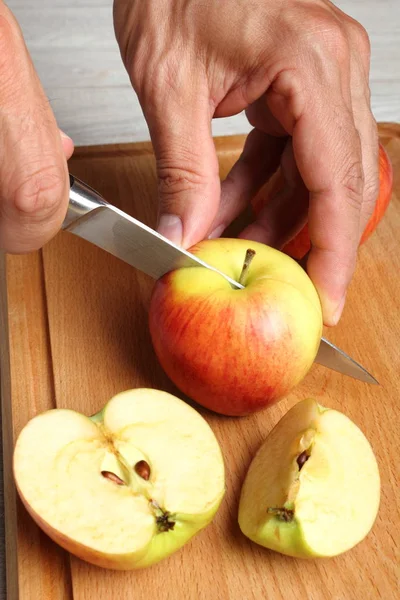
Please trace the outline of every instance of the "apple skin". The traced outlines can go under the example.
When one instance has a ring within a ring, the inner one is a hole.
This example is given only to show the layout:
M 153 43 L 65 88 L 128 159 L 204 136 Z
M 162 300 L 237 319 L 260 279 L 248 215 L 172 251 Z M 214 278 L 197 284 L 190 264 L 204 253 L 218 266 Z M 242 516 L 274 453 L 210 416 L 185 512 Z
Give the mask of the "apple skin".
M 219 445 L 210 427 L 197 411 L 181 400 L 163 391 L 137 388 L 115 395 L 98 414 L 89 417 L 68 409 L 54 409 L 40 414 L 29 421 L 19 434 L 14 451 L 13 465 L 14 479 L 19 496 L 27 511 L 40 528 L 57 544 L 79 558 L 102 568 L 118 570 L 130 570 L 148 567 L 166 558 L 181 548 L 212 521 L 219 508 L 225 493 L 224 463 Z M 119 475 L 122 464 L 130 466 L 132 457 L 154 459 L 150 462 L 153 475 L 146 481 L 133 473 L 127 478 L 134 481 L 133 486 L 120 486 L 104 480 L 100 473 L 105 464 L 103 454 L 107 461 L 107 469 Z M 168 497 L 174 524 L 172 531 L 158 532 L 153 511 L 148 508 L 150 498 L 161 503 Z M 135 539 L 135 529 L 130 528 L 130 515 L 138 506 L 133 502 L 141 502 L 145 532 L 139 545 Z M 81 479 L 75 479 L 81 458 L 94 453 L 93 463 L 82 468 Z M 132 439 L 143 441 L 144 453 L 132 444 Z M 89 503 L 77 503 L 85 495 L 90 493 Z M 113 529 L 106 522 L 116 521 L 119 525 Z M 113 439 L 116 445 L 109 451 Z M 113 542 L 119 537 L 123 537 L 123 541 Z M 115 457 L 123 457 L 123 464 Z M 137 428 L 132 435 L 128 431 Z
M 373 526 L 379 509 L 380 499 L 380 477 L 378 465 L 371 445 L 361 430 L 343 413 L 320 405 L 311 397 L 296 404 L 282 417 L 264 441 L 253 458 L 242 487 L 239 505 L 238 520 L 242 533 L 252 541 L 268 549 L 290 556 L 304 559 L 336 556 L 351 549 L 365 538 Z M 300 468 L 297 459 L 304 452 L 309 456 Z M 283 519 L 276 511 L 279 507 L 290 511 Z
M 393 185 L 393 170 L 391 161 L 383 145 L 379 143 L 379 192 L 374 211 L 367 224 L 360 240 L 360 245 L 366 242 L 375 230 L 382 219 L 389 205 L 392 193 Z M 308 229 L 308 224 L 305 224 L 295 237 L 286 244 L 282 249 L 283 252 L 298 260 L 304 257 L 311 247 Z M 280 169 L 272 177 L 268 185 L 268 196 L 272 196 L 278 192 L 282 187 L 284 183 Z M 255 198 L 253 202 L 253 209 L 256 215 L 260 212 L 264 202 L 265 193 L 260 193 Z
M 44 533 L 58 545 L 80 559 L 101 568 L 120 571 L 135 570 L 149 567 L 167 558 L 186 545 L 199 531 L 207 526 L 213 519 L 219 508 L 222 498 L 205 514 L 193 524 L 193 517 L 188 514 L 187 523 L 184 522 L 184 515 L 179 515 L 179 523 L 175 526 L 173 543 L 160 537 L 151 543 L 151 547 L 144 550 L 141 555 L 136 552 L 121 554 L 107 554 L 82 544 L 49 525 L 28 503 L 17 484 L 17 490 L 23 504 L 28 513 Z
M 242 239 L 220 238 L 201 242 L 190 250 L 209 264 L 238 281 L 247 249 L 254 249 L 256 254 L 250 266 L 246 286 L 241 290 L 233 289 L 228 282 L 217 273 L 200 267 L 178 269 L 165 275 L 156 283 L 151 300 L 149 314 L 150 333 L 155 351 L 161 365 L 169 377 L 182 392 L 201 405 L 218 413 L 231 416 L 241 416 L 261 410 L 283 398 L 303 379 L 313 363 L 319 347 L 322 331 L 322 313 L 319 298 L 314 286 L 304 270 L 291 258 L 275 249 Z

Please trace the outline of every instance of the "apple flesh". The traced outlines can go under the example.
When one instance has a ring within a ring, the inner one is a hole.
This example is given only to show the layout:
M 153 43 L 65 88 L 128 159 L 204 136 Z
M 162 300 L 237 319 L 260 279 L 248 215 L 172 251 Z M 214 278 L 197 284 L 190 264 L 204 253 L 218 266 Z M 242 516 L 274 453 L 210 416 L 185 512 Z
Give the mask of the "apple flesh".
M 137 389 L 121 393 L 110 400 L 101 413 L 90 418 L 68 409 L 54 409 L 34 417 L 19 434 L 14 453 L 14 476 L 19 494 L 27 510 L 39 526 L 59 545 L 82 559 L 104 568 L 127 569 L 146 567 L 172 554 L 212 520 L 224 495 L 224 465 L 219 445 L 211 429 L 199 413 L 178 398 L 159 390 Z
M 375 230 L 385 214 L 391 198 L 393 187 L 393 168 L 389 157 L 383 145 L 379 143 L 379 191 L 373 214 L 370 218 L 365 228 L 360 240 L 360 245 L 366 242 Z M 282 251 L 295 259 L 302 259 L 311 248 L 309 233 L 307 223 L 283 248 Z M 271 197 L 280 191 L 285 183 L 281 172 L 279 169 L 271 178 L 264 189 L 255 197 L 252 203 L 255 214 L 259 214 L 264 205 L 266 196 Z
M 191 251 L 209 264 L 236 280 L 240 279 L 247 250 L 251 249 L 256 252 L 245 274 L 244 289 L 233 289 L 227 280 L 214 271 L 200 267 L 178 269 L 165 275 L 156 283 L 151 300 L 149 315 L 150 332 L 157 357 L 166 373 L 179 389 L 198 403 L 218 413 L 235 416 L 248 414 L 265 408 L 283 397 L 302 380 L 312 365 L 319 347 L 322 331 L 322 311 L 317 291 L 304 270 L 292 259 L 279 251 L 261 244 L 241 239 L 220 238 L 199 243 Z
M 378 511 L 380 498 L 380 480 L 377 462 L 370 444 L 361 431 L 348 417 L 338 411 L 322 407 L 314 399 L 306 399 L 293 407 L 278 423 L 267 438 L 252 461 L 242 489 L 239 507 L 239 524 L 243 533 L 254 542 L 272 550 L 288 555 L 301 558 L 334 556 L 351 549 L 365 537 L 372 527 Z

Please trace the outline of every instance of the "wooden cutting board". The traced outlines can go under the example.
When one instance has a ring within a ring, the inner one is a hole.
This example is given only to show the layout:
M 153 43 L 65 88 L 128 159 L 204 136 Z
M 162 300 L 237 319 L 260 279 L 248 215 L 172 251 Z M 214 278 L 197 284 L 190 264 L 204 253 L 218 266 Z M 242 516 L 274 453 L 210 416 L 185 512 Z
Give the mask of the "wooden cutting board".
M 151 600 L 338 600 L 391 599 L 399 596 L 399 486 L 400 292 L 400 126 L 382 125 L 379 132 L 395 166 L 395 194 L 385 217 L 375 234 L 360 250 L 358 266 L 341 324 L 325 335 L 365 365 L 380 381 L 380 388 L 364 384 L 315 365 L 301 385 L 284 401 L 268 410 L 246 418 L 229 419 L 203 411 L 220 441 L 226 462 L 227 494 L 215 521 L 177 554 L 148 570 L 133 572 L 114 572 L 97 569 L 67 554 L 52 542 L 33 524 L 16 496 L 11 469 L 12 448 L 17 435 L 29 418 L 51 407 L 68 407 L 92 415 L 115 393 L 136 386 L 150 386 L 175 391 L 159 367 L 150 343 L 146 314 L 153 282 L 147 277 L 95 247 L 67 233 L 61 233 L 41 251 L 27 256 L 6 256 L 1 266 L 1 372 L 5 487 L 8 600 L 115 600 L 120 599 Z M 237 523 L 238 495 L 247 467 L 257 448 L 279 418 L 298 400 L 313 395 L 323 404 L 343 411 L 359 425 L 370 440 L 378 458 L 382 481 L 382 497 L 379 515 L 371 534 L 353 550 L 334 559 L 308 561 L 291 559 L 258 547 L 241 535 Z M 108 200 L 152 226 L 156 211 L 156 179 L 151 146 L 145 144 L 79 148 L 69 166 L 72 172 L 98 189 Z M 244 137 L 216 139 L 222 178 L 240 153 Z

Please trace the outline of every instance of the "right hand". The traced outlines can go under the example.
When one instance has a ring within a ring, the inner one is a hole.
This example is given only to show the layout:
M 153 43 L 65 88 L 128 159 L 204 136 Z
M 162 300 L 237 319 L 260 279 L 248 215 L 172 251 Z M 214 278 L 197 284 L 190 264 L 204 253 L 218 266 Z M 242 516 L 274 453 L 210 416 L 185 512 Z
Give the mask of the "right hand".
M 0 1 L 0 249 L 13 253 L 24 253 L 38 249 L 54 236 L 61 226 L 67 210 L 69 194 L 69 184 L 67 160 L 73 153 L 73 142 L 58 129 L 52 110 L 35 71 L 18 24 L 9 9 Z
M 253 223 L 239 234 L 242 238 L 257 241 L 280 248 L 299 231 L 307 220 L 312 248 L 307 263 L 307 271 L 319 293 L 326 325 L 335 325 L 339 320 L 356 262 L 360 237 L 374 209 L 378 191 L 378 140 L 376 123 L 371 112 L 369 93 L 369 38 L 363 27 L 327 0 L 206 0 L 114 0 L 115 29 L 124 61 L 148 124 L 157 162 L 160 208 L 159 231 L 187 249 L 206 237 L 218 237 L 244 209 L 280 164 L 285 181 L 283 192 L 270 198 Z M 221 186 L 216 151 L 212 138 L 211 119 L 240 113 L 244 109 L 254 130 L 248 136 L 244 150 Z

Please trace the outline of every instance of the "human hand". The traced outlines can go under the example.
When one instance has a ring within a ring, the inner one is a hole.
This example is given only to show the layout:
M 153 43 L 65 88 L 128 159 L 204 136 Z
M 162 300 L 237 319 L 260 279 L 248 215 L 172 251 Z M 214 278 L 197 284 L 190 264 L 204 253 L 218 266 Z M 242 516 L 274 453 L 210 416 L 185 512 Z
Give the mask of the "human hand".
M 49 104 L 34 69 L 17 22 L 5 4 L 0 0 L 0 248 L 11 253 L 22 253 L 36 250 L 49 240 L 60 227 L 67 209 L 69 193 L 69 180 L 66 160 L 73 154 L 73 142 L 59 130 Z
M 280 247 L 301 228 L 308 217 L 312 248 L 306 268 L 320 295 L 326 325 L 336 324 L 341 314 L 346 291 L 355 267 L 359 238 L 373 210 L 378 191 L 378 150 L 377 127 L 370 110 L 369 87 L 369 41 L 364 29 L 327 0 L 260 0 L 250 3 L 246 0 L 205 1 L 187 0 L 114 0 L 115 29 L 122 56 L 147 121 L 157 160 L 160 202 L 159 232 L 187 248 L 207 236 L 218 236 L 238 215 L 281 163 L 286 185 L 283 192 L 268 201 L 255 222 L 244 230 L 241 236 Z M 220 188 L 217 159 L 210 127 L 211 119 L 235 114 L 245 109 L 254 129 L 249 135 L 242 155 Z

